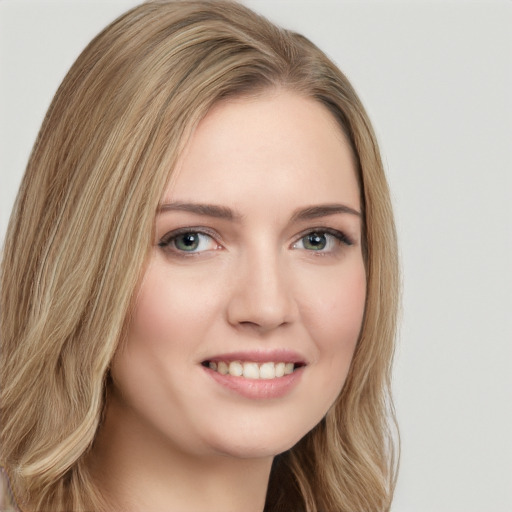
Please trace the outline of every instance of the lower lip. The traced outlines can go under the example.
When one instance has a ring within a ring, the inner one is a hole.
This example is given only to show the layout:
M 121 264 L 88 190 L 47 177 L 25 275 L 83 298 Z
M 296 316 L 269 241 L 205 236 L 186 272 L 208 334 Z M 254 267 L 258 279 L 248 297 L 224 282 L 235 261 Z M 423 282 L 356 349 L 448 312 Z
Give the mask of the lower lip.
M 272 379 L 250 379 L 228 375 L 224 375 L 207 367 L 203 367 L 205 372 L 218 383 L 229 390 L 234 392 L 246 398 L 255 399 L 270 399 L 283 397 L 292 391 L 299 382 L 305 367 L 301 367 L 295 370 L 291 374 Z

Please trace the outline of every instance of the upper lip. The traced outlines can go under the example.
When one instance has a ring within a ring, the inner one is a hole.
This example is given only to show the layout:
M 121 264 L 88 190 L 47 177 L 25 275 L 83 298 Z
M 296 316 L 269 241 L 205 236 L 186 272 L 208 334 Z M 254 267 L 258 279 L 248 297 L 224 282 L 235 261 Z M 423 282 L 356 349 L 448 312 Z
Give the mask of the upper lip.
M 294 351 L 286 349 L 276 349 L 274 350 L 262 350 L 240 351 L 218 354 L 206 358 L 201 362 L 215 362 L 222 361 L 226 362 L 237 361 L 262 363 L 269 362 L 281 362 L 307 365 L 306 359 L 298 353 Z

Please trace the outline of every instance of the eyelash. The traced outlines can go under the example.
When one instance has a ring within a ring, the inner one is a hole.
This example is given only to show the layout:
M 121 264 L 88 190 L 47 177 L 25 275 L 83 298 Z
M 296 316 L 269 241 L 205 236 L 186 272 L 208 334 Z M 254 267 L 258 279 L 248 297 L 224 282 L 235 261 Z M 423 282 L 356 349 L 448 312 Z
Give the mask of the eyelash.
M 336 243 L 347 246 L 351 246 L 354 245 L 354 241 L 348 236 L 343 232 L 335 229 L 323 227 L 317 227 L 319 228 L 308 229 L 305 233 L 300 234 L 296 242 L 294 242 L 293 247 L 302 241 L 307 237 L 313 235 L 328 235 L 334 238 L 334 243 Z M 317 250 L 319 251 L 304 249 L 313 253 L 320 254 L 325 254 L 331 251 L 327 251 Z
M 184 251 L 172 246 L 180 236 L 189 234 L 194 235 L 204 236 L 208 237 L 219 245 L 220 245 L 217 241 L 218 235 L 213 231 L 211 231 L 203 227 L 199 228 L 193 227 L 189 227 L 183 228 L 167 233 L 157 245 L 163 249 L 166 249 L 176 255 L 183 257 L 187 257 L 196 256 L 204 251 L 197 252 L 193 251 Z
M 172 247 L 180 236 L 189 234 L 209 237 L 213 241 L 219 246 L 221 245 L 217 240 L 218 236 L 215 232 L 203 227 L 188 227 L 172 231 L 168 233 L 159 241 L 158 246 L 173 253 L 175 255 L 182 257 L 193 257 L 201 254 L 207 251 L 189 251 L 181 250 L 176 247 Z M 291 246 L 294 248 L 308 236 L 315 235 L 327 235 L 334 238 L 334 242 L 341 245 L 350 246 L 354 245 L 354 241 L 348 236 L 344 232 L 330 228 L 322 227 L 308 229 L 308 230 L 300 234 Z M 317 250 L 304 248 L 305 251 L 318 254 L 327 254 L 332 251 Z

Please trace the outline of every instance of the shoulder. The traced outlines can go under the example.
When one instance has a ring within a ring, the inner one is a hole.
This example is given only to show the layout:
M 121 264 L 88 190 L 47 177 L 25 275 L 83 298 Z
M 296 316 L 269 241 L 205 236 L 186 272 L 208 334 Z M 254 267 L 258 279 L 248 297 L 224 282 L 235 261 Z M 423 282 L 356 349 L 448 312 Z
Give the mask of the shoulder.
M 6 472 L 5 472 L 4 468 L 0 467 L 0 512 L 21 512 L 17 506 L 16 506 L 10 486 L 9 479 Z

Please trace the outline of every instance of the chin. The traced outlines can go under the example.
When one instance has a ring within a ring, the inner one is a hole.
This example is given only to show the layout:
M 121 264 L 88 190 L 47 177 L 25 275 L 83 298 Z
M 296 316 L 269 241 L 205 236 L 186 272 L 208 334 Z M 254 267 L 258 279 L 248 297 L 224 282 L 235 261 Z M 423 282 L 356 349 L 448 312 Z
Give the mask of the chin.
M 247 424 L 244 428 L 238 428 L 230 431 L 226 429 L 222 432 L 217 433 L 208 440 L 204 440 L 217 452 L 224 456 L 247 459 L 250 458 L 263 458 L 274 457 L 290 449 L 304 437 L 318 422 L 313 423 L 309 422 L 307 425 L 291 425 L 286 423 L 276 426 Z
M 279 442 L 268 444 L 247 443 L 228 446 L 225 445 L 218 448 L 218 453 L 225 457 L 244 459 L 255 459 L 272 458 L 292 448 L 301 438 L 292 443 L 288 442 Z

